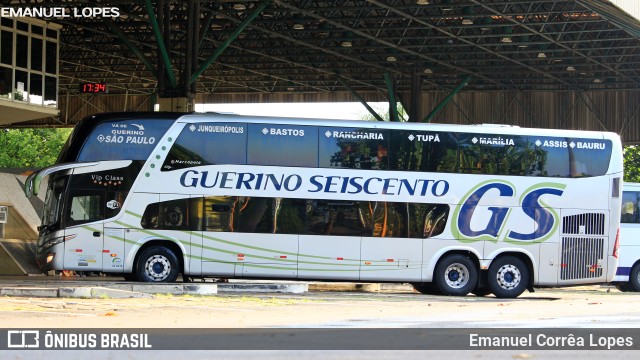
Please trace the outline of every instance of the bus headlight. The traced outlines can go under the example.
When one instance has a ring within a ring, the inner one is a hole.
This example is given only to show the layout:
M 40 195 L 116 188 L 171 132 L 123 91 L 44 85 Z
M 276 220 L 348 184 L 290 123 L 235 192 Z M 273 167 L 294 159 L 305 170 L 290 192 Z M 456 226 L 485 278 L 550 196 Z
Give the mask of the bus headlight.
M 55 256 L 55 253 L 49 253 L 46 258 L 46 263 L 49 264 L 52 262 Z

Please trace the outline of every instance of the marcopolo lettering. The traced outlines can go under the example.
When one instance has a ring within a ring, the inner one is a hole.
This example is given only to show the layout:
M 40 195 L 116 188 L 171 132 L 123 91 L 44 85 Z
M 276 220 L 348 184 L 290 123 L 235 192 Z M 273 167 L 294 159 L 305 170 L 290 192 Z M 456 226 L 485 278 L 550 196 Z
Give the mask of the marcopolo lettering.
M 306 179 L 297 174 L 286 175 L 282 174 L 253 173 L 245 172 L 216 172 L 188 170 L 180 176 L 180 183 L 183 187 L 212 189 L 259 190 L 286 191 L 290 192 L 299 191 L 306 191 L 310 193 L 388 195 L 427 196 L 441 197 L 447 194 L 450 186 L 446 180 L 421 179 L 382 178 L 374 177 L 369 178 L 361 177 L 313 175 Z
M 544 195 L 560 196 L 564 193 L 565 185 L 556 183 L 546 183 L 527 189 L 521 197 L 519 209 L 534 222 L 534 232 L 519 232 L 515 229 L 511 229 L 508 222 L 510 212 L 514 208 L 510 207 L 490 206 L 486 207 L 488 219 L 480 223 L 485 227 L 473 230 L 471 224 L 478 224 L 476 211 L 482 199 L 490 192 L 499 197 L 512 197 L 516 195 L 514 186 L 510 183 L 498 181 L 489 181 L 479 185 L 466 195 L 461 204 L 456 208 L 452 225 L 452 231 L 456 237 L 462 241 L 477 241 L 486 240 L 495 242 L 506 231 L 504 241 L 518 243 L 538 243 L 546 240 L 556 231 L 558 224 L 558 215 L 551 209 L 545 206 L 540 199 Z

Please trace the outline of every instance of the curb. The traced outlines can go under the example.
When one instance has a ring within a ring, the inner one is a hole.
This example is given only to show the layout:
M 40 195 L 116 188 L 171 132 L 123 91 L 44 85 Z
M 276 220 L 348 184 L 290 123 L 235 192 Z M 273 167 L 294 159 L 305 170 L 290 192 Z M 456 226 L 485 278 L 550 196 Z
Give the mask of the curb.
M 111 298 L 115 299 L 138 298 L 152 298 L 154 295 L 139 292 L 135 292 L 123 290 L 100 287 L 63 287 L 58 289 L 58 297 L 77 298 Z
M 156 295 L 168 294 L 175 295 L 215 295 L 219 293 L 280 293 L 301 294 L 309 292 L 358 292 L 413 291 L 413 287 L 409 284 L 387 283 L 344 283 L 340 282 L 330 283 L 317 282 L 313 283 L 302 282 L 298 283 L 244 282 L 232 282 L 228 283 L 206 283 L 196 284 L 192 283 L 178 284 L 113 283 L 103 286 L 89 286 L 21 287 L 0 287 L 0 296 L 32 297 L 53 298 L 59 297 L 78 298 L 112 298 L 116 299 L 137 298 L 150 298 Z
M 218 291 L 226 293 L 241 292 L 265 292 L 288 293 L 299 294 L 309 292 L 309 284 L 305 283 L 280 284 L 266 283 L 217 283 Z
M 372 292 L 395 291 L 405 291 L 412 292 L 414 287 L 408 284 L 394 283 L 311 283 L 309 286 L 309 291 L 326 292 Z
M 13 287 L 4 287 L 0 289 L 0 295 L 3 296 L 29 297 L 42 297 L 53 298 L 58 297 L 58 288 L 35 288 Z

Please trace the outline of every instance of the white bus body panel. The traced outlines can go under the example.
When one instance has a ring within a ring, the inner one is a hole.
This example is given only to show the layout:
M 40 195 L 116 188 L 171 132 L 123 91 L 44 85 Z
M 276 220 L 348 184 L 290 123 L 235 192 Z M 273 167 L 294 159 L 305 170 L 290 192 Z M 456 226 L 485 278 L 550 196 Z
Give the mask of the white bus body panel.
M 333 236 L 299 235 L 298 274 L 298 279 L 316 279 L 321 278 L 331 280 L 358 280 L 360 276 L 361 244 L 363 238 L 354 236 Z
M 420 282 L 422 269 L 422 249 L 423 239 L 407 238 L 365 237 L 362 240 L 362 257 L 360 275 L 360 280 L 399 281 Z
M 78 271 L 103 271 L 103 222 L 95 222 L 66 228 L 64 233 L 67 239 L 64 243 L 64 269 Z

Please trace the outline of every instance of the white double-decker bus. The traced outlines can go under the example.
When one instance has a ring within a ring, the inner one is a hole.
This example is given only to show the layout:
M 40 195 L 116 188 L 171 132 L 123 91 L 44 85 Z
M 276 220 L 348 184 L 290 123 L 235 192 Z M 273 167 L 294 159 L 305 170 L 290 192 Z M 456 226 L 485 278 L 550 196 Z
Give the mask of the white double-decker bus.
M 93 116 L 78 124 L 55 166 L 34 173 L 26 182 L 27 196 L 35 194 L 43 177 L 48 174 L 45 208 L 38 245 L 38 260 L 43 269 L 122 273 L 127 279 L 150 282 L 174 282 L 181 273 L 185 278 L 202 277 L 336 280 L 370 282 L 409 282 L 420 292 L 462 296 L 471 293 L 512 298 L 533 287 L 562 286 L 612 281 L 617 265 L 617 233 L 620 221 L 622 154 L 620 138 L 614 133 L 531 129 L 490 125 L 473 126 L 275 118 L 212 114 L 122 113 Z

